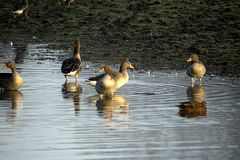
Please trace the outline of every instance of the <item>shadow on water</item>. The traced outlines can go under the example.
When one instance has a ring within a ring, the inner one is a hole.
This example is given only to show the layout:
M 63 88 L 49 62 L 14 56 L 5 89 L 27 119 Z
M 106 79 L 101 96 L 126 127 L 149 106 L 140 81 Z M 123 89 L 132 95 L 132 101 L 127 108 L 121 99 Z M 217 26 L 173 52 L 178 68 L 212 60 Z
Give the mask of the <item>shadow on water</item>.
M 11 107 L 12 111 L 10 115 L 9 113 L 9 117 L 13 117 L 12 118 L 17 116 L 17 114 L 18 110 L 22 109 L 23 105 L 22 101 L 23 97 L 23 94 L 21 92 L 17 91 L 2 91 L 4 92 L 0 92 L 0 101 L 6 101 L 6 108 L 10 101 L 11 105 Z
M 113 119 L 114 116 L 122 114 L 123 115 L 129 114 L 128 113 L 129 104 L 128 101 L 121 95 L 115 95 L 111 97 L 105 96 L 102 97 L 97 95 L 98 96 L 93 96 L 89 98 L 89 103 L 91 104 L 95 104 L 96 107 L 99 114 L 100 115 L 105 117 L 103 118 L 109 119 Z
M 72 99 L 73 101 L 74 106 L 75 114 L 78 115 L 80 111 L 80 97 L 82 93 L 82 87 L 78 84 L 71 82 L 67 83 L 64 83 L 62 86 L 62 90 L 63 98 L 66 99 Z
M 183 117 L 192 118 L 200 116 L 206 116 L 206 113 L 207 111 L 205 97 L 206 99 L 206 91 L 204 86 L 196 85 L 192 87 L 188 87 L 186 91 L 187 97 L 188 97 L 188 101 L 180 102 L 180 104 L 176 106 L 180 109 L 179 110 L 178 114 Z

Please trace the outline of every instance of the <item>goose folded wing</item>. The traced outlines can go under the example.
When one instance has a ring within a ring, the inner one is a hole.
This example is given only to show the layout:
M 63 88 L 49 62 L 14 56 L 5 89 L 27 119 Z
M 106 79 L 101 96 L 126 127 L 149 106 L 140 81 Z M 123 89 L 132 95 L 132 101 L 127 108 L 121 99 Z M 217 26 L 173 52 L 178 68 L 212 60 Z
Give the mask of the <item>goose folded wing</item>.
M 13 9 L 13 11 L 21 10 L 26 9 L 27 5 L 23 3 L 16 3 Z
M 79 70 L 82 68 L 81 61 L 77 59 L 66 59 L 63 63 L 61 69 L 62 73 L 66 73 L 65 74 Z
M 10 73 L 1 73 L 0 76 L 0 88 L 6 88 L 4 87 L 8 86 L 9 82 L 10 83 L 12 76 L 12 74 Z
M 92 81 L 97 81 L 103 78 L 107 73 L 104 73 L 97 76 L 93 77 L 91 77 L 87 80 Z

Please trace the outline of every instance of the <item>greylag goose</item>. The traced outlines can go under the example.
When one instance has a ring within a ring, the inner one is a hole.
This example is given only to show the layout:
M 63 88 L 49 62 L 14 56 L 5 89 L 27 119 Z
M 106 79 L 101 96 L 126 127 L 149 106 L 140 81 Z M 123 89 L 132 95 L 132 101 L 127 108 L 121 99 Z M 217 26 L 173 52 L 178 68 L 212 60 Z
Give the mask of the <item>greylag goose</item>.
M 127 69 L 134 69 L 134 68 L 127 58 L 127 59 L 122 62 L 119 72 L 116 72 L 111 69 L 111 67 L 107 66 L 106 65 L 104 69 L 102 69 L 106 72 L 95 77 L 91 77 L 90 76 L 89 81 L 96 81 L 95 90 L 100 94 L 113 94 L 116 90 L 124 85 L 128 82 L 129 78 L 128 74 Z
M 70 58 L 65 59 L 62 64 L 61 69 L 61 70 L 64 75 L 66 80 L 65 82 L 67 83 L 68 81 L 68 76 L 75 76 L 76 81 L 74 82 L 78 83 L 78 76 L 82 68 L 82 65 L 80 53 L 80 41 L 78 40 L 76 40 L 75 44 L 74 53 L 73 51 L 73 56 Z
M 76 0 L 60 0 L 59 5 L 61 5 L 63 3 L 67 5 L 67 8 L 70 8 L 71 4 Z
M 4 63 L 4 67 L 9 68 L 11 69 L 12 73 L 0 73 L 0 89 L 7 90 L 16 90 L 20 88 L 23 84 L 23 80 L 16 70 L 16 66 L 15 62 L 11 61 Z
M 89 84 L 91 86 L 95 87 L 98 79 L 105 75 L 107 73 L 113 76 L 117 76 L 118 73 L 112 69 L 110 65 L 105 65 L 101 67 L 100 66 L 99 71 L 100 73 L 104 73 L 102 74 L 101 74 L 95 77 L 91 77 L 87 79 L 89 80 L 86 80 L 87 84 Z
M 186 70 L 187 75 L 191 78 L 192 82 L 192 87 L 194 86 L 195 80 L 196 79 L 200 80 L 199 81 L 200 86 L 202 83 L 202 79 L 205 73 L 206 73 L 206 69 L 204 65 L 199 59 L 198 55 L 196 54 L 191 54 L 187 60 L 187 61 L 189 64 Z
M 14 6 L 12 12 L 14 18 L 16 18 L 18 16 L 22 16 L 23 15 L 27 18 L 29 18 L 27 14 L 28 10 L 28 0 L 24 0 L 23 2 L 17 2 Z

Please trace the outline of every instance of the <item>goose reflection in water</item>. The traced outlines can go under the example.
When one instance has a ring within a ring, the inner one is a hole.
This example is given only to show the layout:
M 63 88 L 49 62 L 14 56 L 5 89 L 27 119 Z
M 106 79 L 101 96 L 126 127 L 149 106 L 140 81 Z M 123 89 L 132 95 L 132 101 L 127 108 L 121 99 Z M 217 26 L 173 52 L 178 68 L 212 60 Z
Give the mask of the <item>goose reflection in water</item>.
M 206 111 L 207 111 L 205 98 L 206 96 L 206 91 L 204 87 L 205 86 L 198 85 L 194 85 L 196 86 L 190 87 L 188 88 L 186 92 L 189 100 L 184 102 L 182 102 L 178 105 L 177 106 L 179 109 L 179 115 L 183 117 L 187 117 L 190 118 L 200 116 L 206 116 Z
M 97 95 L 99 96 L 94 96 L 89 98 L 89 100 L 90 104 L 94 104 L 97 108 L 99 115 L 104 116 L 104 118 L 111 120 L 118 118 L 124 118 L 128 117 L 128 113 L 129 105 L 128 101 L 121 95 L 105 96 L 101 96 Z
M 80 96 L 82 92 L 82 87 L 78 84 L 74 83 L 70 83 L 71 82 L 67 83 L 64 83 L 62 86 L 62 90 L 63 98 L 66 99 L 73 99 L 75 113 L 78 114 L 80 110 Z
M 8 105 L 9 101 L 11 104 L 12 112 L 10 112 L 9 117 L 15 117 L 17 116 L 17 112 L 21 109 L 22 109 L 23 105 L 22 101 L 23 97 L 22 93 L 18 91 L 4 91 L 0 92 L 0 101 L 6 102 L 6 106 L 7 105 Z M 2 103 L 1 105 L 1 107 L 3 103 L 4 105 L 5 103 L 0 102 Z M 7 106 L 4 107 L 9 107 Z

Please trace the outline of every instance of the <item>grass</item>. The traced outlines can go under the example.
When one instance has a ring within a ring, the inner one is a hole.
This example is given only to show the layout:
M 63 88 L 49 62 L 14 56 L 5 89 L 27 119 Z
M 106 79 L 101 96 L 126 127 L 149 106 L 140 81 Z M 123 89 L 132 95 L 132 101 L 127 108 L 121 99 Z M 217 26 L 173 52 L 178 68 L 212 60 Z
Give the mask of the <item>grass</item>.
M 0 10 L 0 22 L 2 41 L 9 41 L 13 40 L 19 43 L 31 43 L 35 41 L 56 42 L 62 43 L 66 46 L 71 47 L 76 37 L 80 37 L 82 45 L 82 50 L 84 59 L 94 60 L 107 58 L 116 59 L 126 56 L 130 57 L 139 67 L 154 69 L 160 69 L 166 65 L 175 68 L 183 68 L 185 52 L 196 49 L 201 51 L 202 58 L 208 69 L 208 73 L 222 74 L 232 76 L 240 76 L 240 49 L 239 45 L 240 29 L 240 9 L 239 11 L 240 2 L 231 0 L 230 1 L 224 0 L 194 0 L 141 0 L 137 1 L 123 0 L 100 0 L 76 1 L 71 9 L 60 6 L 54 1 L 42 0 L 44 1 L 33 0 L 29 2 L 29 20 L 18 20 L 8 23 L 8 19 L 6 15 L 11 10 L 14 0 L 9 0 L 0 2 L 2 7 Z M 38 39 L 32 39 L 33 36 L 38 37 Z M 112 56 L 102 56 L 109 54 Z

